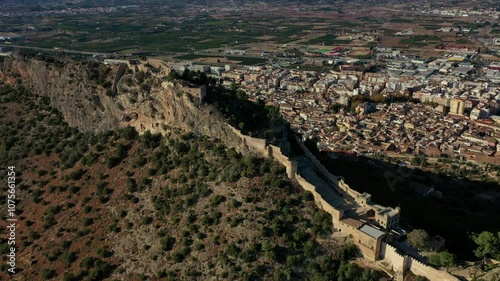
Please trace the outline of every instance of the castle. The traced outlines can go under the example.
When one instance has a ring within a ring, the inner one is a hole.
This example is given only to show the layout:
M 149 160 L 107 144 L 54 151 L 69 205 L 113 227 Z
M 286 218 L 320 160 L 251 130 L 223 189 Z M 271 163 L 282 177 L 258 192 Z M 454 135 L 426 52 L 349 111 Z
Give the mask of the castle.
M 397 278 L 401 278 L 406 270 L 410 270 L 415 274 L 427 277 L 430 281 L 458 281 L 459 279 L 446 272 L 438 270 L 419 261 L 408 255 L 402 254 L 393 246 L 389 244 L 394 235 L 399 229 L 400 208 L 387 207 L 376 204 L 371 201 L 371 195 L 367 193 L 360 193 L 352 189 L 345 183 L 343 178 L 332 175 L 308 149 L 297 136 L 293 135 L 305 155 L 297 158 L 291 159 L 282 153 L 280 147 L 270 144 L 266 144 L 265 140 L 244 135 L 238 130 L 228 124 L 229 128 L 241 139 L 241 146 L 247 150 L 255 152 L 274 159 L 286 167 L 288 178 L 296 180 L 303 189 L 313 194 L 316 205 L 331 215 L 334 229 L 339 232 L 350 235 L 364 257 L 373 262 L 382 260 L 387 263 Z

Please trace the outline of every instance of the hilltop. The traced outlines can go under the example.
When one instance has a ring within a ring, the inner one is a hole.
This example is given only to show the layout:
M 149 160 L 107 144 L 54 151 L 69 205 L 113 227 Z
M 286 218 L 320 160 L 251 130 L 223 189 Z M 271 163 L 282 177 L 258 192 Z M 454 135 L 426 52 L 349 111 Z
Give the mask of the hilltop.
M 18 72 L 2 72 L 1 78 L 17 85 L 15 89 L 3 83 L 0 87 L 1 118 L 0 165 L 15 165 L 18 179 L 18 267 L 21 271 L 15 276 L 19 280 L 137 280 L 141 279 L 166 280 L 291 280 L 295 279 L 326 280 L 378 280 L 379 273 L 360 267 L 350 261 L 356 251 L 352 244 L 338 243 L 328 237 L 331 230 L 331 218 L 315 206 L 312 196 L 287 179 L 282 165 L 256 156 L 233 140 L 222 117 L 217 115 L 204 122 L 201 117 L 214 108 L 200 107 L 178 88 L 171 86 L 172 91 L 159 90 L 155 85 L 134 103 L 122 93 L 110 94 L 105 87 L 112 78 L 112 72 L 94 77 L 86 64 L 67 62 L 63 64 L 23 58 L 9 65 Z M 160 126 L 146 122 L 127 123 L 106 114 L 127 112 L 128 106 L 139 103 L 136 109 L 147 108 L 161 96 L 165 98 L 161 109 L 141 113 L 136 120 L 148 120 L 153 112 L 171 110 L 173 117 Z M 203 134 L 202 126 L 193 123 L 211 122 L 209 134 Z M 128 90 L 141 87 L 132 80 Z M 7 250 L 6 240 L 2 239 L 2 254 Z M 86 97 L 86 93 L 95 94 L 93 98 Z M 104 108 L 89 108 L 90 104 Z M 189 110 L 199 114 L 191 116 Z

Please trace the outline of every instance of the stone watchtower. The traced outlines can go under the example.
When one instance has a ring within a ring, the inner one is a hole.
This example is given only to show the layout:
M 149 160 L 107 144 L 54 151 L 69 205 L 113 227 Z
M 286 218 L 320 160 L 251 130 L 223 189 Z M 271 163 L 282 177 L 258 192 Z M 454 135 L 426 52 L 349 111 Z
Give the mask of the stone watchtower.
M 297 161 L 295 160 L 289 160 L 290 164 L 286 166 L 286 170 L 287 174 L 290 179 L 294 179 L 297 172 Z
M 199 99 L 200 103 L 203 103 L 206 97 L 207 93 L 206 86 L 204 85 L 203 84 L 200 88 Z

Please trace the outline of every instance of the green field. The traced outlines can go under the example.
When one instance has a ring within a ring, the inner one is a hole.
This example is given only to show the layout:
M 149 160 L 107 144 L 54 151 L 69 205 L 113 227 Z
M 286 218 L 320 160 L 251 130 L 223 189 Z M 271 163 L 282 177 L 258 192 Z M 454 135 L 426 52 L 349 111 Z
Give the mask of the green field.
M 307 45 L 333 45 L 336 40 L 336 36 L 334 35 L 327 35 L 319 37 L 312 39 L 311 39 L 305 42 L 303 42 L 300 44 Z
M 284 44 L 300 39 L 313 24 L 296 25 L 290 24 L 285 17 L 273 19 L 281 26 L 277 29 L 268 23 L 258 22 L 243 22 L 237 18 L 217 19 L 205 14 L 201 14 L 188 20 L 177 23 L 163 20 L 152 13 L 140 11 L 132 16 L 129 14 L 120 12 L 107 14 L 87 15 L 56 15 L 41 21 L 35 17 L 23 19 L 28 22 L 41 22 L 35 26 L 39 31 L 27 35 L 23 44 L 29 46 L 47 48 L 53 47 L 102 52 L 117 52 L 130 49 L 145 52 L 149 51 L 160 52 L 186 53 L 187 52 L 230 47 L 243 48 L 243 44 L 256 43 L 261 43 L 260 37 L 266 35 L 274 36 L 272 42 Z M 16 28 L 17 24 L 15 17 L 0 20 L 0 30 L 7 30 Z M 334 38 L 325 38 L 326 41 Z
M 268 60 L 261 58 L 248 57 L 226 56 L 215 56 L 205 55 L 189 54 L 185 54 L 187 55 L 183 55 L 175 57 L 176 59 L 185 60 L 192 60 L 200 58 L 216 58 L 232 60 L 242 62 L 239 64 L 248 65 L 257 65 L 265 63 Z
M 25 37 L 23 44 L 31 47 L 60 48 L 111 53 L 118 52 L 152 52 L 167 56 L 177 53 L 213 53 L 227 48 L 240 49 L 249 48 L 264 43 L 287 45 L 309 45 L 340 46 L 350 44 L 351 41 L 337 39 L 341 32 L 370 32 L 374 30 L 385 31 L 380 25 L 387 20 L 370 15 L 350 20 L 325 17 L 311 18 L 296 17 L 293 21 L 285 14 L 270 14 L 265 11 L 254 14 L 247 14 L 235 11 L 228 12 L 221 16 L 216 13 L 201 12 L 195 13 L 189 10 L 176 9 L 173 3 L 172 6 L 141 6 L 135 9 L 118 9 L 114 12 L 90 14 L 52 14 L 45 16 L 7 17 L 0 19 L 0 31 L 16 30 L 23 26 L 33 26 L 37 31 L 21 32 Z M 431 30 L 439 28 L 439 22 L 430 20 L 424 21 L 394 15 L 388 19 L 391 23 L 419 23 L 426 29 Z M 431 36 L 417 36 L 402 39 L 401 44 L 417 46 L 440 42 L 439 38 Z M 243 63 L 252 65 L 263 62 L 260 58 L 244 59 Z M 326 14 L 341 9 L 333 6 L 318 8 Z M 493 29 L 492 34 L 500 34 L 500 29 Z M 264 36 L 270 39 L 258 39 Z M 396 30 L 389 30 L 391 34 Z
M 439 25 L 431 24 L 420 24 L 424 29 L 429 30 L 435 30 L 440 28 L 440 26 Z
M 422 35 L 418 35 L 416 36 L 412 36 L 408 38 L 404 38 L 399 41 L 400 44 L 408 45 L 413 46 L 426 46 L 431 42 L 441 42 L 441 40 L 438 36 Z
M 397 23 L 412 23 L 415 21 L 411 19 L 395 18 L 393 19 L 391 19 L 390 22 Z

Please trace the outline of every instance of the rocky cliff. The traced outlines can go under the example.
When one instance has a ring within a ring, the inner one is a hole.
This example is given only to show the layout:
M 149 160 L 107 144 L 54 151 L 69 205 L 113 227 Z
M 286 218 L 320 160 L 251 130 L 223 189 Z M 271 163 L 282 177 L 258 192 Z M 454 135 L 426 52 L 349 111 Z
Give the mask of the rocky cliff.
M 0 79 L 12 84 L 22 84 L 37 94 L 49 97 L 52 106 L 62 112 L 70 126 L 74 126 L 84 131 L 102 131 L 129 125 L 135 127 L 138 132 L 142 133 L 148 130 L 154 133 L 165 133 L 172 126 L 222 140 L 226 145 L 236 148 L 240 151 L 245 152 L 251 149 L 242 145 L 240 136 L 226 123 L 220 113 L 213 106 L 200 104 L 198 100 L 187 92 L 188 89 L 177 83 L 162 82 L 160 78 L 139 71 L 139 78 L 136 71 L 130 70 L 119 82 L 114 93 L 107 87 L 114 78 L 118 70 L 117 66 L 109 67 L 85 62 L 65 61 L 49 61 L 34 57 L 29 58 L 16 54 L 4 61 L 0 68 Z M 95 73 L 100 71 L 101 77 Z

